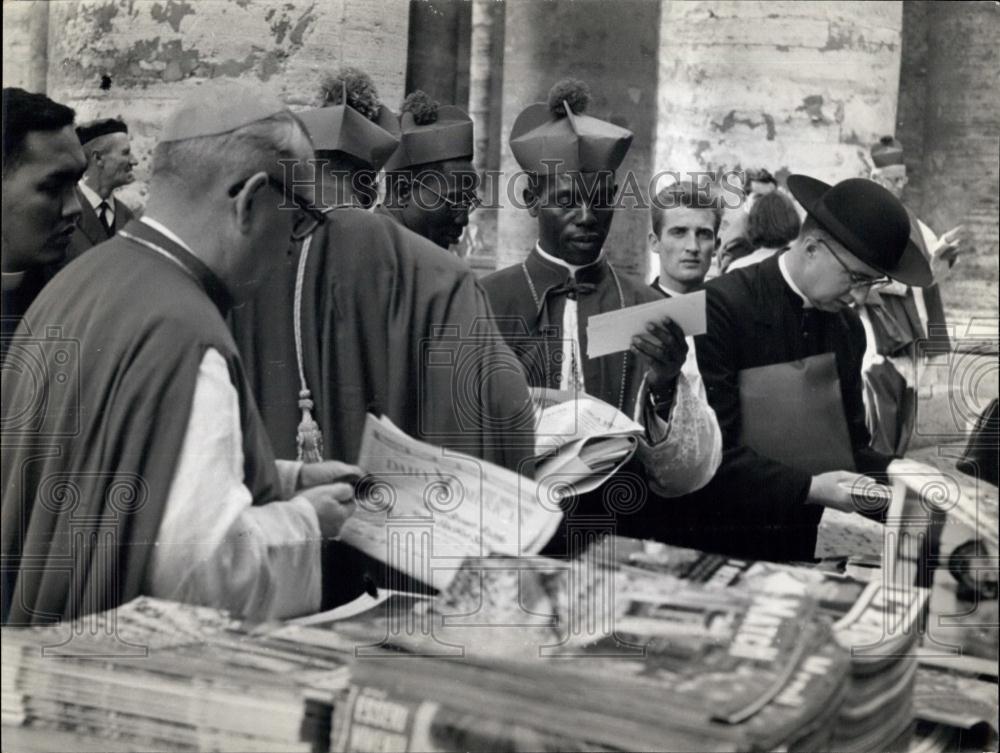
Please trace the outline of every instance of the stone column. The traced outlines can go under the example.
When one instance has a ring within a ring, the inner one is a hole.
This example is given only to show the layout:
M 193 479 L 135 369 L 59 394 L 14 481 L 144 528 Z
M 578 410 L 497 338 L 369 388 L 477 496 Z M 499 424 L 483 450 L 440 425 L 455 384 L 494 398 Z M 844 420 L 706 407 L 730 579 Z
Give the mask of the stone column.
M 780 178 L 797 171 L 831 182 L 867 173 L 867 150 L 875 137 L 892 131 L 895 124 L 901 43 L 902 4 L 898 2 L 745 2 L 717 0 L 690 2 L 664 0 L 660 27 L 655 160 L 656 170 L 696 171 L 740 167 L 765 167 Z
M 660 9 L 657 3 L 634 0 L 607 2 L 600 0 L 519 0 L 506 3 L 503 79 L 501 161 L 502 177 L 499 195 L 504 207 L 500 210 L 496 255 L 497 269 L 518 263 L 525 257 L 536 239 L 535 224 L 525 210 L 512 206 L 511 197 L 519 203 L 522 180 L 509 187 L 508 180 L 519 171 L 508 146 L 511 124 L 523 108 L 534 102 L 544 100 L 552 84 L 568 75 L 587 81 L 594 96 L 588 113 L 620 124 L 636 133 L 631 149 L 618 174 L 621 186 L 631 170 L 644 194 L 652 164 L 652 141 L 655 114 L 656 56 Z M 614 264 L 627 273 L 642 274 L 645 270 L 648 212 L 640 208 L 618 209 L 606 247 Z
M 974 317 L 992 320 L 993 332 L 997 327 L 998 235 L 1000 148 L 1000 72 L 996 42 L 1000 35 L 1000 7 L 990 2 L 927 3 L 926 97 L 923 136 L 923 153 L 919 172 L 920 190 L 919 216 L 939 234 L 963 223 L 972 236 L 977 252 L 964 258 L 941 288 L 950 320 L 966 320 Z
M 278 95 L 294 108 L 318 105 L 318 84 L 327 72 L 349 64 L 370 73 L 383 99 L 395 108 L 402 99 L 406 64 L 408 4 L 405 0 L 329 0 L 319 3 L 302 0 L 204 0 L 198 3 L 137 1 L 126 4 L 107 0 L 50 3 L 48 88 L 50 96 L 75 108 L 80 120 L 121 115 L 130 125 L 133 150 L 138 156 L 137 181 L 118 195 L 133 206 L 143 203 L 150 155 L 164 119 L 178 98 L 200 82 L 223 77 L 251 80 Z
M 3 2 L 3 87 L 19 87 L 33 92 L 46 93 L 47 87 L 49 3 L 42 0 L 34 0 L 23 2 Z

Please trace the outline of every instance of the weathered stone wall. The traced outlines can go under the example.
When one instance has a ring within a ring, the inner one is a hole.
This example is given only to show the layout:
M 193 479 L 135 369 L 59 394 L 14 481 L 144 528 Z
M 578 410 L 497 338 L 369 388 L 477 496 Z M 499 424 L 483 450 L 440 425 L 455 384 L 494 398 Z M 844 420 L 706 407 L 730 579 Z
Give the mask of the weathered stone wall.
M 120 115 L 129 123 L 133 146 L 140 160 L 137 183 L 119 193 L 130 204 L 142 203 L 151 150 L 164 118 L 179 97 L 203 80 L 225 77 L 253 80 L 295 107 L 317 104 L 318 83 L 326 72 L 350 63 L 369 71 L 387 102 L 397 104 L 403 95 L 409 6 L 406 0 L 325 0 L 321 2 L 258 0 L 201 0 L 197 2 L 133 0 L 82 0 L 78 2 L 40 3 L 48 13 L 47 94 L 77 109 L 79 120 Z M 25 13 L 21 3 L 3 3 L 4 21 Z M 5 32 L 5 64 L 8 49 Z
M 567 75 L 587 81 L 594 97 L 588 113 L 632 129 L 635 135 L 629 154 L 619 171 L 620 186 L 629 172 L 635 175 L 644 192 L 653 168 L 653 129 L 655 116 L 656 58 L 660 8 L 658 3 L 630 0 L 609 3 L 598 0 L 558 0 L 551 2 L 521 0 L 507 3 L 504 48 L 501 166 L 506 178 L 519 172 L 508 145 L 510 130 L 516 116 L 530 103 L 544 101 L 551 85 Z M 646 274 L 648 212 L 641 208 L 617 210 L 607 247 L 611 260 L 626 272 L 639 275 Z M 498 269 L 523 260 L 536 238 L 535 224 L 525 210 L 506 206 L 499 214 L 497 263 Z
M 657 134 L 655 154 L 657 169 L 692 171 L 737 167 L 766 167 L 780 177 L 800 171 L 831 182 L 866 173 L 865 155 L 872 138 L 894 128 L 901 45 L 902 6 L 899 2 L 669 2 L 664 3 L 660 34 Z

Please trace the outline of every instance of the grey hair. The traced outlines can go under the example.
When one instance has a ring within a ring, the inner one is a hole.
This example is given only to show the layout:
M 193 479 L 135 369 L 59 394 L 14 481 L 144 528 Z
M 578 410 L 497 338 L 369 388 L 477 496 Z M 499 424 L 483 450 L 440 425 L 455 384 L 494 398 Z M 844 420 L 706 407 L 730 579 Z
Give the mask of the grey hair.
M 301 160 L 303 144 L 311 148 L 311 142 L 299 119 L 290 112 L 282 112 L 227 133 L 160 143 L 154 149 L 152 161 L 152 182 L 175 181 L 182 183 L 190 189 L 209 185 L 223 175 L 231 175 L 235 171 L 243 172 L 247 177 L 258 172 L 278 175 L 283 160 Z

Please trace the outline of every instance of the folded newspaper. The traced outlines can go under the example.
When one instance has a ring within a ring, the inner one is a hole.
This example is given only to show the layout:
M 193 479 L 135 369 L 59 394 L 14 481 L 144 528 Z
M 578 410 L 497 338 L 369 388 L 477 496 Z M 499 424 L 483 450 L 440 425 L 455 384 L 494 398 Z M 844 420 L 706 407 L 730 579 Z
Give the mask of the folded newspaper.
M 358 486 L 356 511 L 342 529 L 339 539 L 415 579 L 439 589 L 448 586 L 466 557 L 483 557 L 495 554 L 515 556 L 536 554 L 554 534 L 563 516 L 558 504 L 544 485 L 487 461 L 413 439 L 396 427 L 389 419 L 367 415 L 358 464 L 369 476 Z
M 643 426 L 605 402 L 587 395 L 544 388 L 532 388 L 531 392 L 538 411 L 535 433 L 536 480 L 550 490 L 550 496 L 557 497 L 588 492 L 598 487 L 632 457 L 644 432 Z

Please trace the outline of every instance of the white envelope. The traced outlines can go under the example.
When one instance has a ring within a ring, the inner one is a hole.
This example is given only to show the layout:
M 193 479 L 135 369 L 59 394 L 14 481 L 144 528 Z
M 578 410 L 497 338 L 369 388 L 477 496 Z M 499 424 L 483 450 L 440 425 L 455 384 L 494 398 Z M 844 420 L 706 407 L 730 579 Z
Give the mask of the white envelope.
M 686 336 L 702 335 L 706 330 L 705 291 L 696 292 L 646 303 L 590 317 L 587 324 L 587 358 L 594 358 L 630 349 L 632 337 L 646 331 L 646 324 L 668 316 L 680 326 Z

